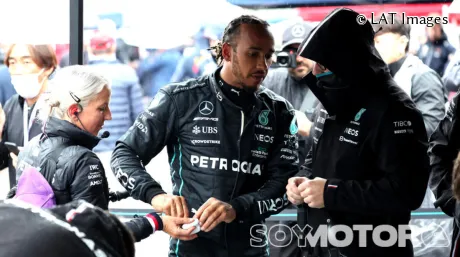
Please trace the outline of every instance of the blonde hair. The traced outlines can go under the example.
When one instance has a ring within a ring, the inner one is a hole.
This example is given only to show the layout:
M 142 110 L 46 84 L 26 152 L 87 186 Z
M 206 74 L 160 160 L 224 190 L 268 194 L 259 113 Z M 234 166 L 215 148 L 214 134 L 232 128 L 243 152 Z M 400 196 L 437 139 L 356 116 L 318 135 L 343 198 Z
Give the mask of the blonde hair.
M 53 78 L 49 82 L 48 88 L 49 92 L 44 97 L 45 103 L 40 112 L 40 116 L 43 121 L 45 121 L 50 117 L 54 117 L 60 119 L 64 119 L 70 106 L 74 104 L 79 104 L 83 109 L 106 87 L 110 90 L 109 80 L 102 75 L 94 71 L 94 69 L 88 66 L 76 65 L 72 65 L 58 70 Z

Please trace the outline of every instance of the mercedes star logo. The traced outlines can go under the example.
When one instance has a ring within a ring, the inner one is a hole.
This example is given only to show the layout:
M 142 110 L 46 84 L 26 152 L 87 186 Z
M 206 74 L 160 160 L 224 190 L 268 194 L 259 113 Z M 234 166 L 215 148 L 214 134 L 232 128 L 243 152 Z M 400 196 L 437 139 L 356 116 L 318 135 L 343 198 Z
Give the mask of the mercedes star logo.
M 291 30 L 291 33 L 293 37 L 300 38 L 305 36 L 305 32 L 306 32 L 304 27 L 302 25 L 298 24 L 294 26 L 293 26 Z
M 214 108 L 213 104 L 211 102 L 207 101 L 204 101 L 200 103 L 199 108 L 199 112 L 203 115 L 208 115 L 212 113 Z

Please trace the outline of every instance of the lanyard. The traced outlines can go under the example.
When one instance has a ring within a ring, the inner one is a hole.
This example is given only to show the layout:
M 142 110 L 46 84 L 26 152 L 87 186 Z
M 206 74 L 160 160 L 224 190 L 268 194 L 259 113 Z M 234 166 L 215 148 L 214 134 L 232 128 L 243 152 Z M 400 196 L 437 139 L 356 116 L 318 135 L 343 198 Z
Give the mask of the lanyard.
M 36 103 L 32 111 L 30 118 L 28 120 L 28 106 L 26 101 L 24 99 L 23 112 L 23 122 L 24 142 L 24 147 L 29 141 L 29 132 L 33 124 L 37 114 L 38 107 L 38 103 Z

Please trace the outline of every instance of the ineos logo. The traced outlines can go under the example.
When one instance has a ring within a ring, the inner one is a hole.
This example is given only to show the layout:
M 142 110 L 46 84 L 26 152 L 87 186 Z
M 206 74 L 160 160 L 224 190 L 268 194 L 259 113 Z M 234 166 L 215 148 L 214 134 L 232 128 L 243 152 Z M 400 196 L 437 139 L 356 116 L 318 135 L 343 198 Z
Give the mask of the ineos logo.
M 199 108 L 199 112 L 203 115 L 208 115 L 212 113 L 214 108 L 213 104 L 211 102 L 207 101 L 204 101 L 200 103 Z

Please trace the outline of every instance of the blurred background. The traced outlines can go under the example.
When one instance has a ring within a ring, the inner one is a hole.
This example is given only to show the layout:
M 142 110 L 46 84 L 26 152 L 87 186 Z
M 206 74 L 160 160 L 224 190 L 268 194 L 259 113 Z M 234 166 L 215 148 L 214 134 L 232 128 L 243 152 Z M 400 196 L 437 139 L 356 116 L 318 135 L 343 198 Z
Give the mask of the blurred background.
M 130 67 L 135 75 L 134 81 L 139 86 L 141 94 L 135 100 L 133 96 L 128 101 L 142 101 L 144 106 L 148 104 L 161 87 L 171 82 L 181 81 L 206 74 L 215 70 L 217 66 L 214 54 L 207 49 L 221 39 L 225 27 L 230 20 L 243 14 L 253 14 L 268 21 L 275 36 L 277 50 L 281 51 L 287 28 L 291 28 L 291 35 L 302 33 L 301 28 L 292 25 L 305 21 L 313 27 L 317 24 L 329 13 L 337 7 L 348 7 L 372 19 L 372 12 L 377 20 L 380 13 L 395 12 L 399 14 L 405 12 L 406 16 L 440 16 L 447 17 L 449 23 L 430 27 L 425 24 L 412 24 L 409 52 L 419 56 L 430 41 L 428 34 L 436 27 L 442 37 L 435 40 L 443 40 L 448 47 L 457 50 L 460 46 L 460 0 L 449 1 L 415 0 L 402 1 L 352 0 L 156 0 L 84 0 L 84 44 L 83 48 L 84 64 L 90 66 L 102 58 L 98 55 L 113 48 L 118 61 Z M 70 7 L 70 0 L 20 0 L 10 1 L 2 0 L 0 4 L 0 98 L 2 106 L 15 92 L 11 84 L 8 69 L 2 62 L 11 44 L 51 45 L 55 52 L 59 69 L 69 65 Z M 137 245 L 138 256 L 167 256 L 169 237 L 163 233 L 157 233 Z M 167 192 L 171 192 L 170 172 L 165 149 L 147 167 L 150 174 L 159 181 Z M 111 210 L 122 217 L 127 218 L 137 213 L 141 214 L 149 211 L 149 205 L 131 199 L 111 203 Z M 274 65 L 289 68 L 295 60 L 291 53 L 279 54 Z M 0 195 L 5 196 L 9 188 L 8 181 L 8 171 L 2 170 L 0 174 Z M 109 169 L 107 173 L 112 191 L 123 189 Z M 274 219 L 296 219 L 296 214 L 292 210 L 274 217 Z M 443 215 L 437 210 L 425 210 L 429 217 L 439 216 L 441 223 Z M 110 149 L 100 150 L 101 159 L 108 160 Z M 117 110 L 121 112 L 124 106 L 118 106 Z M 441 77 L 444 70 L 439 70 Z M 104 72 L 112 73 L 109 69 Z

